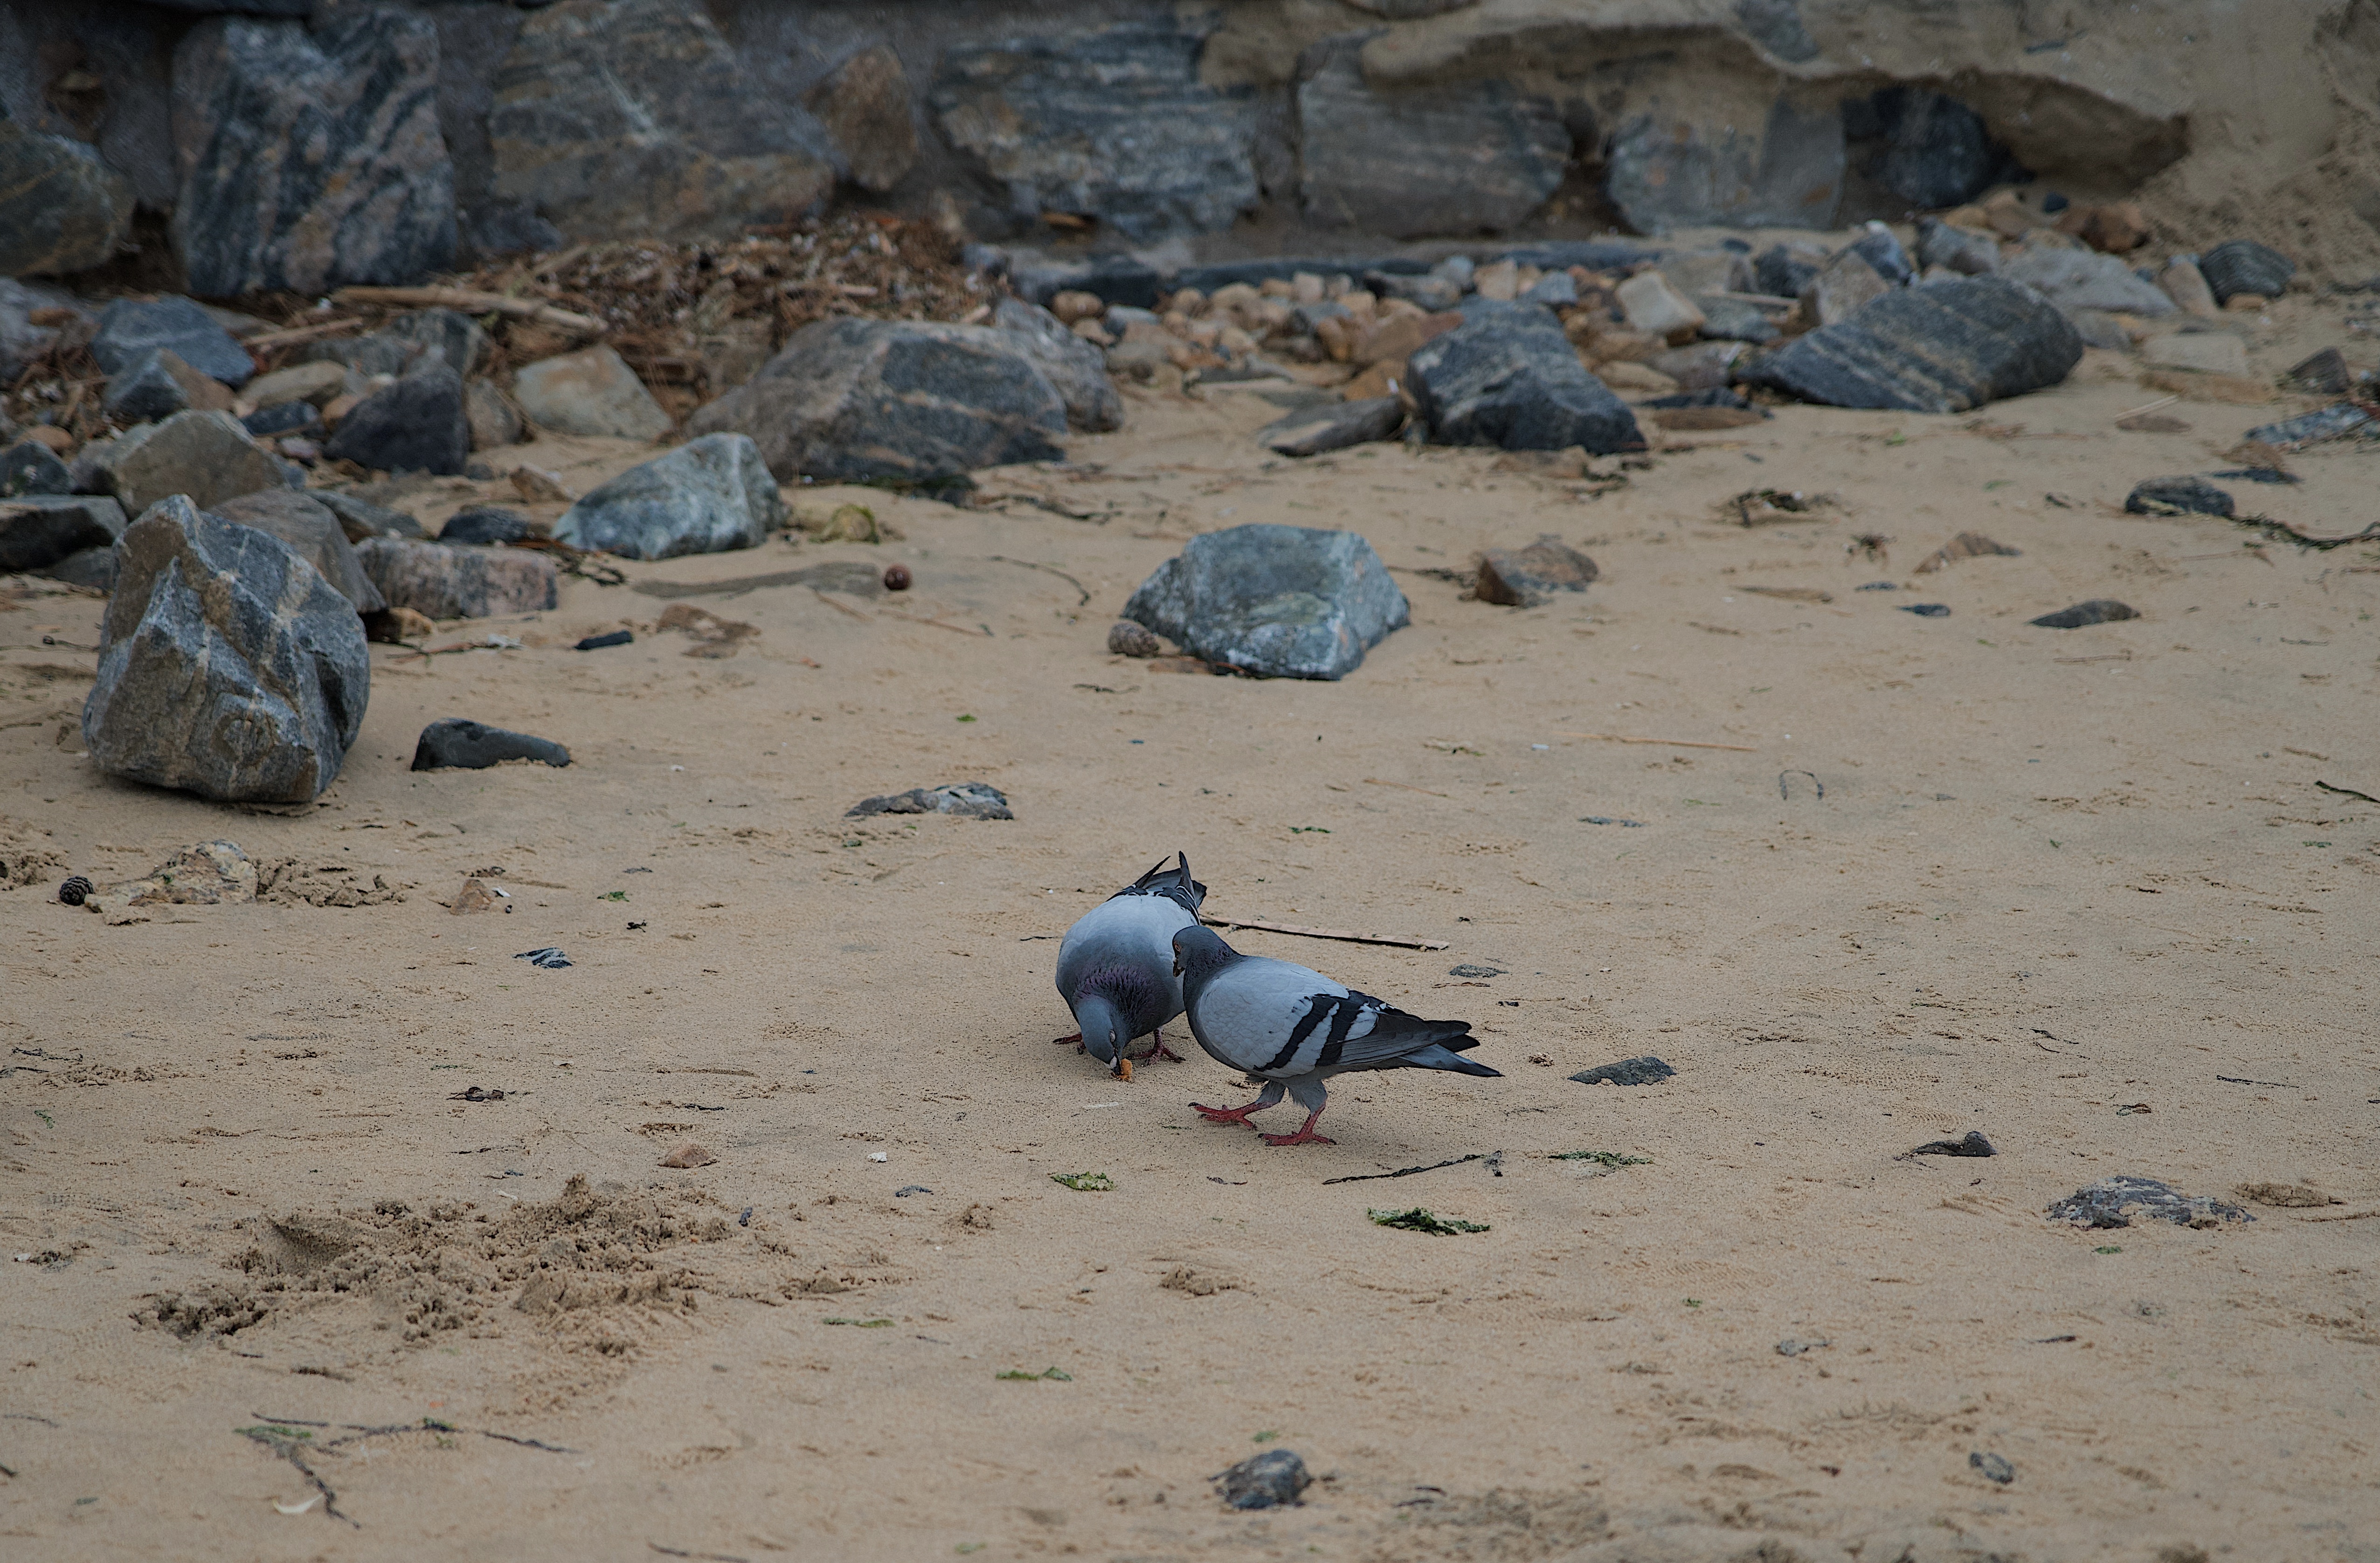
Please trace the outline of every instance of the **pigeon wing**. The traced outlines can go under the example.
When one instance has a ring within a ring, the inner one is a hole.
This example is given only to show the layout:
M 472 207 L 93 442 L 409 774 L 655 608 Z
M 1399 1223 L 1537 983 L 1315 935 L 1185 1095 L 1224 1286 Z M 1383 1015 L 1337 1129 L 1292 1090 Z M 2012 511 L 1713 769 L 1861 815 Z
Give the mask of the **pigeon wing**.
M 1245 958 L 1231 964 L 1205 984 L 1196 996 L 1191 1017 L 1201 1043 L 1218 1060 L 1260 1077 L 1286 1079 L 1312 1072 L 1314 1060 L 1330 1041 L 1328 1023 L 1340 1010 L 1350 990 L 1323 975 L 1294 963 L 1262 958 Z

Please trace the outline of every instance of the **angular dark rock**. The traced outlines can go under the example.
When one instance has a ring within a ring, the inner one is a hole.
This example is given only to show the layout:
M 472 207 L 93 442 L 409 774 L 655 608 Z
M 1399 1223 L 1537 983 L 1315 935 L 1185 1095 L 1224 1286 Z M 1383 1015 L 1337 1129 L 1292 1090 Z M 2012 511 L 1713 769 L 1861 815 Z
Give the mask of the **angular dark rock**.
M 2128 495 L 2123 508 L 2130 514 L 2169 515 L 2196 513 L 2231 518 L 2237 513 L 2233 496 L 2196 475 L 2180 475 L 2143 480 Z
M 1479 600 L 1496 604 L 1526 608 L 1539 606 L 1560 591 L 1582 592 L 1599 576 L 1599 570 L 1591 558 L 1549 534 L 1519 550 L 1488 550 L 1477 556 L 1475 593 Z
M 438 121 L 439 39 L 431 20 L 391 6 L 323 7 L 308 22 L 227 18 L 200 23 L 176 47 L 173 70 L 175 139 L 182 152 L 182 181 L 174 218 L 175 242 L 195 292 L 214 297 L 283 287 L 313 294 L 348 284 L 408 284 L 452 264 L 456 240 L 453 172 Z
M 731 239 L 749 226 L 781 223 L 812 212 L 833 188 L 834 162 L 826 132 L 810 115 L 754 81 L 699 0 L 613 0 L 532 10 L 494 78 L 487 126 L 493 163 L 493 198 L 535 211 L 570 238 L 608 241 L 643 234 L 672 240 Z
M 335 364 L 352 372 L 346 382 L 349 388 L 360 390 L 364 377 L 402 375 L 422 357 L 424 345 L 419 339 L 381 332 L 354 337 L 339 337 L 301 345 L 291 357 L 292 364 Z
M 2006 154 L 1995 145 L 1981 117 L 1960 101 L 1920 86 L 1894 85 L 1874 94 L 1870 110 L 1883 131 L 1885 143 L 1869 174 L 1888 190 L 1922 208 L 1949 208 L 1968 201 L 1990 185 L 2006 165 Z
M 1822 51 L 1809 33 L 1800 13 L 1799 0 L 1736 0 L 1734 10 L 1737 22 L 1754 42 L 1777 59 L 1798 64 L 1814 58 Z
M 1796 299 L 1825 267 L 1827 258 L 1823 252 L 1799 250 L 1779 243 L 1760 253 L 1754 260 L 1756 291 L 1775 298 Z
M 1702 341 L 1688 346 L 1658 353 L 1645 362 L 1645 367 L 1676 382 L 1683 391 L 1701 392 L 1722 389 L 1732 383 L 1736 364 L 1744 357 L 1745 345 L 1740 339 L 1723 338 Z
M 1356 34 L 1318 44 L 1302 62 L 1294 94 L 1303 209 L 1308 221 L 1407 237 L 1428 234 L 1465 234 L 1510 228 L 1543 204 L 1560 185 L 1571 155 L 1572 139 L 1558 104 L 1494 78 L 1382 91 L 1366 81 L 1359 55 L 1366 35 Z
M 1287 1448 L 1273 1448 L 1251 1456 L 1215 1476 L 1216 1493 L 1233 1510 L 1253 1510 L 1297 1505 L 1303 1492 L 1313 1481 L 1299 1455 Z
M 379 612 L 388 604 L 365 574 L 337 515 L 305 492 L 285 489 L 263 491 L 221 503 L 212 513 L 219 517 L 264 531 L 285 542 L 354 605 L 358 614 Z
M 1861 236 L 1846 247 L 1846 251 L 1860 256 L 1886 283 L 1896 287 L 1904 285 L 1914 276 L 1914 268 L 1895 235 L 1883 223 L 1872 220 L 1866 224 Z
M 122 502 L 128 514 L 138 515 L 170 494 L 184 494 L 201 508 L 261 490 L 287 487 L 285 470 L 279 459 L 255 442 L 228 412 L 184 411 L 157 423 L 138 425 L 117 438 L 94 458 L 94 475 L 106 491 Z
M 1561 450 L 1576 444 L 1594 454 L 1644 449 L 1645 442 L 1629 407 L 1585 368 L 1553 314 L 1538 306 L 1475 301 L 1466 307 L 1463 325 L 1424 345 L 1408 361 L 1409 388 L 1435 442 L 1497 445 L 1506 449 Z
M 470 442 L 461 380 L 454 369 L 442 361 L 418 368 L 350 408 L 322 449 L 327 457 L 351 460 L 367 468 L 390 471 L 422 471 L 442 476 L 461 475 L 469 458 Z
M 0 500 L 26 494 L 69 494 L 74 491 L 70 469 L 45 444 L 28 439 L 0 452 Z
M 109 548 L 127 525 L 123 509 L 112 497 L 33 492 L 12 498 L 0 498 L 0 574 L 44 571 L 82 550 Z
M 2339 396 L 2346 394 L 2354 387 L 2354 377 L 2339 349 L 2333 345 L 2315 353 L 2287 370 L 2284 378 L 2291 388 L 2313 394 Z
M 718 433 L 697 438 L 660 457 L 620 474 L 577 501 L 554 526 L 556 540 L 640 561 L 755 547 L 785 520 L 785 511 L 778 488 L 753 439 L 740 433 Z
M 1995 234 L 1953 225 L 1928 215 L 1918 220 L 1918 262 L 1921 270 L 1929 271 L 1938 266 L 1962 274 L 1980 275 L 1997 272 L 2000 262 L 1999 241 Z
M 414 772 L 440 769 L 485 769 L 512 760 L 537 761 L 557 768 L 569 766 L 572 757 L 565 746 L 549 740 L 492 727 L 468 719 L 449 718 L 430 723 L 420 733 L 410 768 Z
M 80 549 L 32 573 L 72 585 L 86 587 L 103 593 L 113 593 L 116 573 L 116 558 L 112 543 L 107 546 L 92 546 Z
M 1934 1156 L 1970 1157 L 1984 1157 L 1995 1156 L 1997 1152 L 1984 1134 L 1976 1131 L 1970 1131 L 1959 1140 L 1939 1140 L 1925 1143 L 1904 1154 L 1909 1157 Z
M 960 782 L 866 798 L 846 812 L 846 818 L 884 814 L 941 814 L 978 819 L 1014 819 L 1014 815 L 1003 794 L 985 782 Z
M 2342 401 L 2323 408 L 2248 430 L 2244 440 L 2267 444 L 2283 451 L 2295 451 L 2361 430 L 2369 430 L 2375 422 L 2373 413 L 2354 402 Z
M 168 349 L 160 349 L 149 355 L 132 369 L 111 377 L 102 402 L 106 412 L 119 424 L 158 421 L 186 410 L 224 411 L 232 406 L 231 393 L 223 385 L 201 375 Z
M 202 375 L 237 389 L 254 376 L 255 365 L 246 350 L 190 298 L 171 296 L 148 302 L 119 298 L 103 311 L 90 349 L 103 370 L 112 377 L 133 368 L 159 349 L 170 350 Z
M 457 512 L 441 527 L 436 540 L 446 545 L 496 546 L 515 543 L 530 536 L 533 530 L 527 515 L 505 507 L 491 505 L 474 505 Z
M 843 154 L 851 182 L 879 194 L 892 189 L 916 164 L 918 152 L 915 118 L 905 76 L 899 56 L 891 45 L 880 42 L 850 56 L 827 75 L 806 97 L 806 106 L 816 115 Z
M 1302 457 L 1393 438 L 1406 421 L 1406 407 L 1402 396 L 1390 395 L 1318 405 L 1293 411 L 1258 430 L 1257 441 L 1279 454 Z
M 128 234 L 134 208 L 134 190 L 128 180 L 102 161 L 97 149 L 84 142 L 45 133 L 0 115 L 0 277 L 66 273 L 100 266 L 110 260 Z
M 1144 582 L 1129 600 L 1123 614 L 1175 642 L 1195 657 L 1261 676 L 1336 680 L 1359 667 L 1367 649 L 1410 620 L 1409 606 L 1368 541 L 1354 532 L 1256 524 L 1197 536 Z
M 257 529 L 203 515 L 178 494 L 150 510 L 126 530 L 118 545 L 120 576 L 102 624 L 98 672 L 82 714 L 82 732 L 94 764 L 110 775 L 192 792 L 220 802 L 304 802 L 316 796 L 335 778 L 359 730 L 370 691 L 370 667 L 365 636 L 353 606 L 285 543 Z
M 1111 431 L 1123 426 L 1123 405 L 1099 348 L 1073 333 L 1045 309 L 1014 298 L 1002 298 L 995 309 L 990 324 L 1015 336 L 1020 349 L 1035 363 L 1063 400 L 1070 428 L 1089 432 Z
M 1249 90 L 1221 92 L 1199 79 L 1202 32 L 1160 23 L 1124 22 L 1101 29 L 1013 38 L 993 44 L 954 46 L 945 52 L 929 100 L 944 139 L 1004 192 L 1007 210 L 1016 220 L 1037 223 L 1044 211 L 1088 217 L 1135 241 L 1223 229 L 1260 198 L 1251 155 L 1256 121 Z
M 2061 381 L 2082 356 L 2082 344 L 2069 321 L 2033 292 L 2000 277 L 1959 279 L 1891 293 L 1864 306 L 1848 320 L 1808 333 L 1759 359 L 1742 373 L 1743 381 L 1826 405 L 1940 413 L 1965 411 L 1997 399 L 2023 394 Z
M 736 432 L 751 435 L 774 476 L 789 483 L 805 473 L 823 479 L 942 479 L 987 466 L 1062 458 L 1065 403 L 1014 333 L 988 327 L 846 318 L 816 321 L 795 333 L 754 380 L 697 411 L 686 422 L 689 433 Z
M 2051 613 L 2044 614 L 2028 622 L 2034 626 L 2060 629 L 2071 629 L 2107 623 L 2125 621 L 2140 617 L 2138 612 L 2121 601 L 2108 599 L 2088 600 Z
M 1633 228 L 1649 234 L 1699 225 L 1776 226 L 1826 230 L 1834 226 L 1847 169 L 1843 121 L 1831 100 L 1788 90 L 1775 98 L 1756 136 L 1728 124 L 1700 123 L 1678 114 L 1644 114 L 1622 125 L 1612 139 L 1607 161 L 1607 193 Z
M 240 418 L 241 426 L 250 436 L 259 440 L 291 436 L 318 437 L 325 432 L 319 410 L 310 403 L 301 400 L 283 403 L 262 408 Z
M 524 550 L 468 548 L 382 536 L 368 538 L 356 546 L 358 562 L 391 607 L 409 609 L 435 621 L 551 610 L 557 604 L 558 571 L 550 557 Z
M 359 544 L 369 538 L 382 536 L 404 539 L 421 539 L 427 536 L 420 524 L 409 515 L 336 491 L 313 491 L 310 496 L 333 513 L 340 522 L 351 544 Z
M 2255 1220 L 2239 1206 L 2207 1196 L 2188 1196 L 2158 1180 L 2119 1175 L 2086 1186 L 2046 1207 L 2048 1218 L 2087 1229 L 2119 1229 L 2131 1226 L 2135 1218 L 2160 1220 L 2201 1230 L 2216 1228 L 2227 1222 Z
M 472 318 L 447 308 L 432 308 L 400 315 L 386 324 L 383 334 L 416 346 L 425 355 L 433 354 L 467 380 L 481 371 L 493 349 L 486 333 Z
M 1673 1077 L 1678 1072 L 1657 1057 L 1648 1055 L 1581 1071 L 1568 1077 L 1571 1081 L 1592 1084 L 1608 1083 L 1623 1087 L 1658 1083 Z
M 573 649 L 583 652 L 608 648 L 634 643 L 635 636 L 631 630 L 622 629 L 615 631 L 586 636 L 576 642 Z
M 2199 257 L 2198 267 L 2220 304 L 2240 294 L 2251 294 L 2271 298 L 2283 295 L 2297 270 L 2296 263 L 2277 250 L 2251 240 L 2234 239 L 2217 245 Z

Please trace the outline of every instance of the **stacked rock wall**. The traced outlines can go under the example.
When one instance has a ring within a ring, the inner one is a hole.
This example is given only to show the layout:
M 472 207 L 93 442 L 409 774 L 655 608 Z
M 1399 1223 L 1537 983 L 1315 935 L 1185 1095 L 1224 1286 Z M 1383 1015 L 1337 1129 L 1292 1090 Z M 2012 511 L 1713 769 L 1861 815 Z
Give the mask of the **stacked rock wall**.
M 562 0 L 557 4 L 396 0 L 12 0 L 0 18 L 0 274 L 75 273 L 135 242 L 170 248 L 188 286 L 203 293 L 409 281 L 472 254 L 641 236 L 705 241 L 790 221 L 840 200 L 944 217 L 980 237 L 1244 252 L 1340 233 L 1374 237 L 1565 236 L 1709 224 L 1828 227 L 1949 206 L 2027 171 L 2085 200 L 2143 188 L 2153 217 L 2258 234 L 2324 267 L 2350 268 L 2380 234 L 2380 180 L 2368 155 L 2380 113 L 2380 10 L 2366 0 L 2073 0 L 2056 8 L 1990 0 L 995 0 L 972 5 L 844 0 Z

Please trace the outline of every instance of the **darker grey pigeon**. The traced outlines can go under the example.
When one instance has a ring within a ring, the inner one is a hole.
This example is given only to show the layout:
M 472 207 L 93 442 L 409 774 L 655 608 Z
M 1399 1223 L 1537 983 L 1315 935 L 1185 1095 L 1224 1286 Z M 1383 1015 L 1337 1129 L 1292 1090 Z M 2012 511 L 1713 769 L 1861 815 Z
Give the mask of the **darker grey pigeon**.
M 1264 1135 L 1272 1145 L 1333 1142 L 1313 1129 L 1326 1104 L 1325 1081 L 1346 1072 L 1418 1068 L 1499 1078 L 1501 1072 L 1458 1055 L 1478 1045 L 1468 1022 L 1423 1020 L 1298 964 L 1239 953 L 1210 929 L 1191 926 L 1172 939 L 1189 1022 L 1197 1044 L 1220 1063 L 1267 1082 L 1257 1100 L 1232 1110 L 1192 1104 L 1208 1121 L 1246 1125 L 1249 1114 L 1279 1104 L 1285 1091 L 1309 1111 L 1305 1123 L 1294 1133 Z
M 1077 1043 L 1127 1081 L 1132 1076 L 1124 1045 L 1140 1036 L 1158 1033 L 1156 1045 L 1145 1058 L 1179 1058 L 1165 1048 L 1160 1027 L 1184 1011 L 1183 986 L 1175 971 L 1174 935 L 1197 926 L 1196 914 L 1208 888 L 1192 878 L 1184 854 L 1179 854 L 1172 868 L 1160 863 L 1075 922 L 1063 939 L 1056 971 L 1056 985 L 1077 1022 L 1078 1033 L 1057 1041 Z

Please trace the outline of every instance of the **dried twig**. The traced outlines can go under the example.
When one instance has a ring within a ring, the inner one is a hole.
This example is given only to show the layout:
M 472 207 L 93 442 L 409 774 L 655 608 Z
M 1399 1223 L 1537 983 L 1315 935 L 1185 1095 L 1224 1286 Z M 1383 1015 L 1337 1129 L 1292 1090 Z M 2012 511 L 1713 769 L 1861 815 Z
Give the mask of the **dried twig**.
M 1451 943 L 1403 937 L 1377 935 L 1350 930 L 1291 925 L 1269 921 L 1201 916 L 1200 921 L 1209 927 L 1227 928 L 1244 928 L 1319 939 L 1431 951 L 1450 949 Z
M 1091 593 L 1073 576 L 1052 565 L 1002 556 L 987 556 L 990 562 L 1007 563 L 1057 576 L 1076 588 L 1081 597 L 1078 606 L 1087 605 L 1091 600 Z
M 1558 731 L 1557 735 L 1576 738 L 1615 742 L 1631 745 L 1719 750 L 1737 752 L 1757 752 L 1756 746 L 1593 733 Z
M 813 586 L 811 589 L 820 601 L 846 615 L 868 623 L 869 615 L 858 609 L 839 601 L 819 588 Z
M 1483 1159 L 1486 1153 L 1472 1153 L 1464 1156 L 1433 1164 L 1411 1167 L 1387 1173 L 1342 1176 L 1322 1181 L 1325 1186 L 1351 1181 L 1395 1179 Z
M 497 313 L 590 335 L 602 335 L 608 329 L 605 322 L 594 317 L 567 310 L 540 301 L 472 289 L 446 286 L 392 287 L 354 285 L 339 289 L 334 297 L 347 303 L 377 304 L 416 309 L 448 308 L 473 314 Z
M 2380 798 L 2357 790 L 2337 786 L 2318 780 L 2313 783 L 2318 789 L 2336 794 L 2348 796 L 2370 803 L 2380 804 Z

